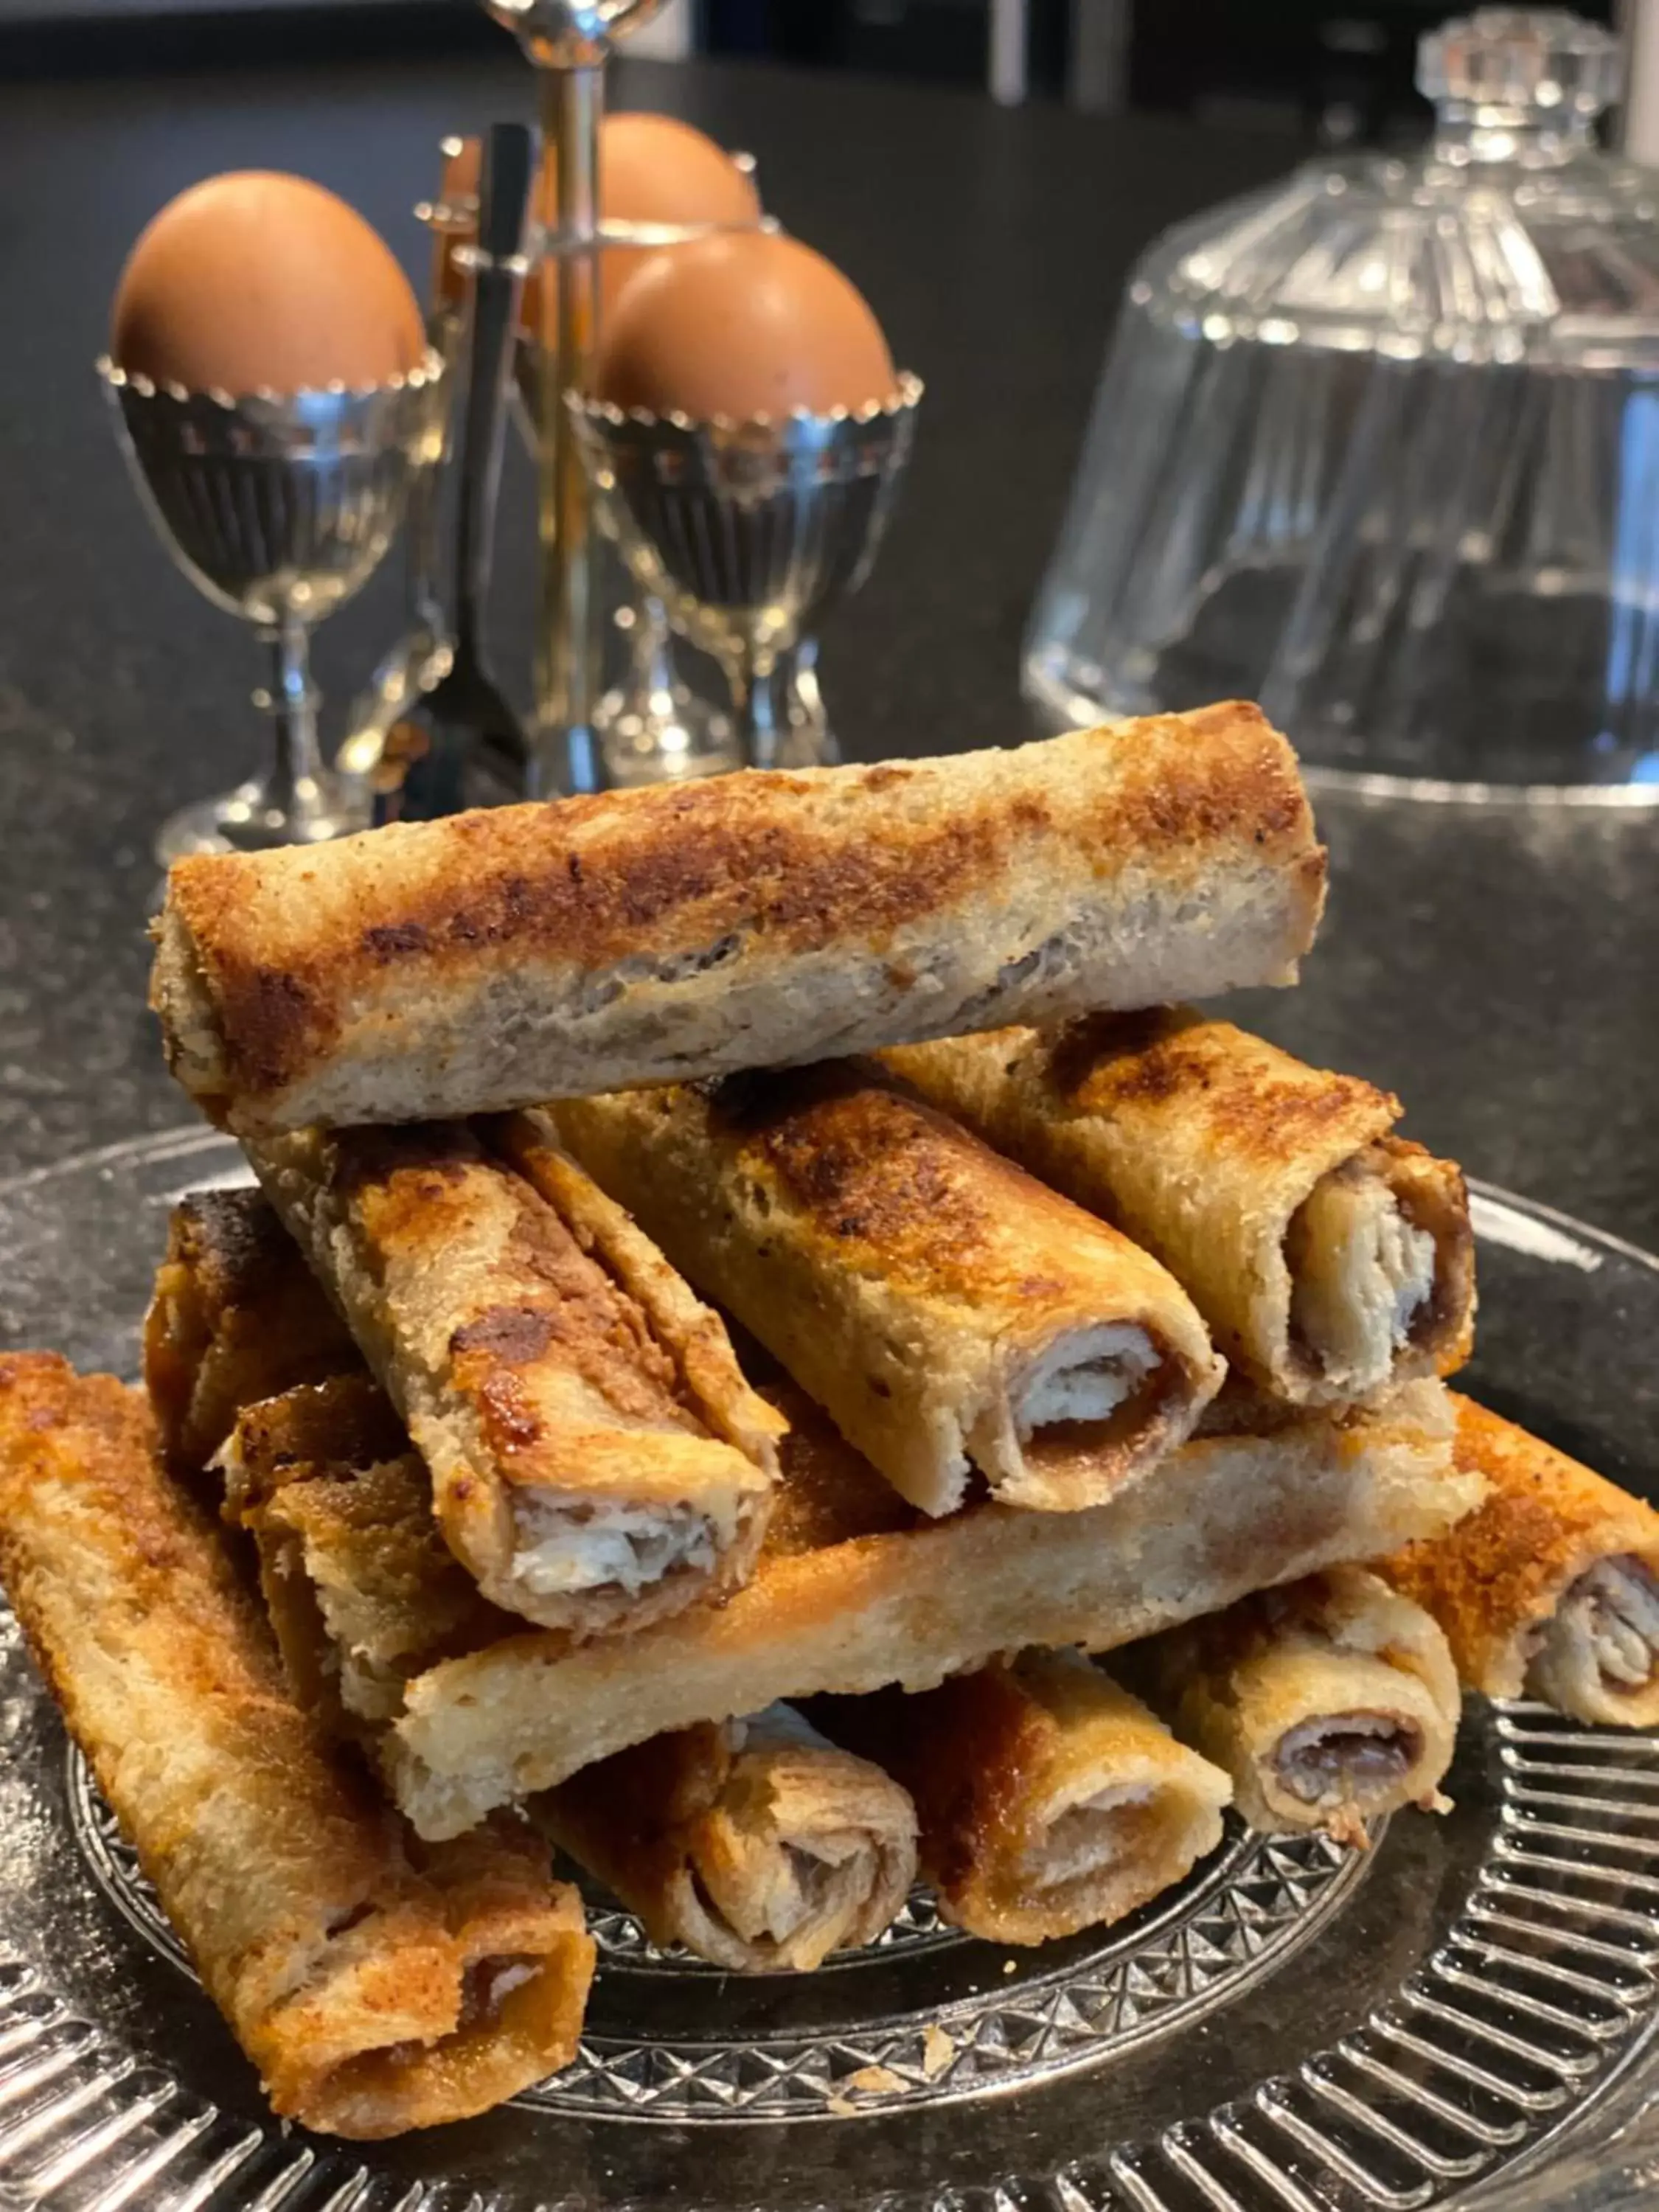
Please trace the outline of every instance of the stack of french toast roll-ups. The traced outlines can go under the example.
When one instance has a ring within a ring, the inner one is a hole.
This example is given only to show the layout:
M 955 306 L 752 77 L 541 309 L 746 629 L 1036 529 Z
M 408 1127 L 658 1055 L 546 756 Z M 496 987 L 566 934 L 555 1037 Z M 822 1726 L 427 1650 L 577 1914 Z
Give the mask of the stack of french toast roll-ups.
M 1398 1102 L 1180 1003 L 1294 979 L 1321 913 L 1325 866 L 1291 748 L 1252 707 L 1228 704 L 976 756 L 649 789 L 384 829 L 331 846 L 179 862 L 158 926 L 153 1000 L 179 1081 L 244 1147 L 258 1187 L 185 1199 L 155 1285 L 140 1391 L 27 1352 L 0 1363 L 0 1576 L 79 1745 L 279 2113 L 344 2135 L 376 2136 L 478 2112 L 570 2060 L 595 1954 L 555 1847 L 669 1942 L 734 1972 L 803 1972 L 881 1935 L 921 1872 L 948 1921 L 999 1944 L 1032 1944 L 1120 1918 L 1181 1879 L 1221 1838 L 1224 1818 L 1359 1843 L 1395 1808 L 1442 1808 L 1462 1683 L 1607 1723 L 1659 1716 L 1659 1517 L 1444 1388 L 1473 1335 L 1472 1234 L 1460 1171 L 1395 1133 Z

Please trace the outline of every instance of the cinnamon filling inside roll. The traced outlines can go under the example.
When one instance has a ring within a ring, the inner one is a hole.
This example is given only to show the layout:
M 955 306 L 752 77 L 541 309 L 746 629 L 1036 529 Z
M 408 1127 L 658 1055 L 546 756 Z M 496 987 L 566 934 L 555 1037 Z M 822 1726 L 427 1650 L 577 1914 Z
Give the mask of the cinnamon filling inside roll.
M 1318 1717 L 1288 1730 L 1277 1747 L 1273 1759 L 1280 1783 L 1298 1802 L 1310 1805 L 1351 1799 L 1369 1790 L 1393 1788 L 1409 1773 L 1423 1754 L 1422 1732 L 1395 1715 L 1355 1711 Z

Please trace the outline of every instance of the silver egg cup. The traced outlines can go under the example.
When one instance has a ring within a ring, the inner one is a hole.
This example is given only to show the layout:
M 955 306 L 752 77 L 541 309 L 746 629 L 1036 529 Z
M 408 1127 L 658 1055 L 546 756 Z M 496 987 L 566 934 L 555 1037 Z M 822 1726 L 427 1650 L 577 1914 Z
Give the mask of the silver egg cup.
M 745 766 L 808 765 L 835 757 L 834 740 L 817 686 L 815 629 L 831 601 L 864 582 L 878 549 L 912 444 L 922 383 L 907 373 L 888 404 L 730 424 L 623 410 L 573 392 L 567 395 L 603 526 L 615 538 L 638 587 L 661 604 L 674 630 L 721 664 L 732 690 L 739 757 Z
M 703 696 L 676 665 L 672 629 L 662 605 L 649 592 L 640 592 L 612 541 L 615 535 L 602 526 L 594 554 L 594 589 L 610 617 L 597 643 L 591 695 L 597 781 L 606 787 L 689 780 L 740 767 L 738 731 L 728 707 Z M 739 228 L 720 222 L 664 223 L 615 220 L 600 223 L 600 236 L 606 244 L 645 247 L 676 246 Z M 540 412 L 546 365 L 535 339 L 521 333 L 515 357 L 515 385 L 520 424 L 532 456 L 541 445 Z M 753 175 L 753 156 L 733 153 L 732 163 Z M 775 220 L 763 216 L 757 228 L 775 231 Z M 557 252 L 556 240 L 543 248 Z
M 324 766 L 317 734 L 318 695 L 309 676 L 309 630 L 354 595 L 380 564 L 402 520 L 412 481 L 441 449 L 442 363 L 434 354 L 413 374 L 377 387 L 238 396 L 157 386 L 103 361 L 98 366 L 136 482 L 158 534 L 184 574 L 214 604 L 253 624 L 271 653 L 272 682 L 254 698 L 272 717 L 276 743 L 270 770 L 223 797 L 189 806 L 162 824 L 155 849 L 164 865 L 185 854 L 318 842 L 364 825 L 367 793 Z
M 687 681 L 677 665 L 670 627 L 660 603 L 648 595 L 635 594 L 624 579 L 624 592 L 611 617 L 613 631 L 623 645 L 625 659 L 617 681 L 606 688 L 595 706 L 592 720 L 606 787 L 623 787 L 658 781 L 684 781 L 740 767 L 738 732 L 729 710 L 707 699 Z

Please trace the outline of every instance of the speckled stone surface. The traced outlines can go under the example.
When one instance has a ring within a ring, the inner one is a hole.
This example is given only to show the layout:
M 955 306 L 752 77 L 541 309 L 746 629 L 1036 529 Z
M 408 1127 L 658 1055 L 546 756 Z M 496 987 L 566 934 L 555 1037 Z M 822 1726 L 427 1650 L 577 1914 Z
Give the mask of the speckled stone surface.
M 143 1006 L 152 827 L 168 807 L 234 781 L 257 753 L 257 647 L 167 567 L 124 477 L 91 368 L 119 263 L 141 224 L 174 190 L 219 167 L 258 165 L 304 170 L 352 198 L 419 271 L 424 244 L 407 210 L 434 184 L 437 136 L 529 107 L 527 78 L 505 46 L 501 62 L 0 88 L 9 174 L 28 181 L 4 216 L 8 314 L 0 389 L 0 1174 L 183 1119 Z M 1029 732 L 1017 684 L 1018 634 L 1063 501 L 1115 295 L 1131 257 L 1157 228 L 1288 165 L 1285 145 L 1155 122 L 1097 123 L 1044 107 L 1008 114 L 958 94 L 751 70 L 634 66 L 622 71 L 619 104 L 671 107 L 759 157 L 768 203 L 865 287 L 903 359 L 930 383 L 917 455 L 898 520 L 872 584 L 828 631 L 823 672 L 837 726 L 855 757 L 1011 741 Z M 1335 865 L 1330 920 L 1301 990 L 1249 1003 L 1244 1014 L 1297 1049 L 1390 1084 L 1410 1102 L 1409 1129 L 1486 1176 L 1659 1246 L 1659 818 L 1328 801 L 1321 807 Z M 523 689 L 532 592 L 526 472 L 516 456 L 504 514 L 496 632 L 504 672 Z M 318 664 L 335 709 L 398 625 L 396 581 L 386 575 L 323 634 Z

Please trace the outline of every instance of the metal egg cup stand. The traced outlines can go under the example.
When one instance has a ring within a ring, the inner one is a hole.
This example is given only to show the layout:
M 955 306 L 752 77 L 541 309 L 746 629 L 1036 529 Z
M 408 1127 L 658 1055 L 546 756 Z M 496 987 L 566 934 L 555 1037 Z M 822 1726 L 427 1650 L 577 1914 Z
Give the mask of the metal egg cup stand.
M 529 796 L 558 795 L 752 764 L 807 765 L 835 756 L 817 688 L 811 625 L 833 597 L 860 582 L 873 557 L 910 443 L 921 385 L 911 377 L 884 406 L 735 423 L 617 413 L 588 398 L 598 330 L 599 248 L 676 244 L 728 225 L 600 224 L 595 183 L 604 64 L 614 34 L 653 13 L 658 0 L 489 0 L 538 67 L 560 220 L 526 244 L 559 270 L 552 331 L 522 338 L 520 383 L 537 455 L 541 579 Z M 254 625 L 272 656 L 273 682 L 256 696 L 274 723 L 273 762 L 264 775 L 168 818 L 157 837 L 157 857 L 321 840 L 366 827 L 388 736 L 444 672 L 452 650 L 436 590 L 435 474 L 447 444 L 445 404 L 463 324 L 456 304 L 441 289 L 428 318 L 429 353 L 417 369 L 374 390 L 242 394 L 161 389 L 104 361 L 100 368 L 136 483 L 168 553 L 202 592 Z M 356 593 L 381 560 L 409 515 L 408 633 L 383 659 L 356 705 L 335 769 L 322 761 L 307 653 L 310 628 Z M 668 629 L 718 659 L 731 686 L 732 714 L 695 699 L 671 665 Z M 631 670 L 619 693 L 601 696 L 606 581 L 633 624 Z M 601 524 L 631 579 L 620 595 L 603 575 Z M 425 210 L 435 231 L 464 228 L 459 204 Z
M 489 12 L 515 32 L 540 78 L 544 140 L 552 150 L 557 218 L 533 249 L 559 269 L 551 346 L 537 340 L 522 389 L 536 436 L 540 571 L 534 726 L 538 795 L 590 793 L 622 773 L 640 781 L 726 765 L 810 765 L 836 753 L 816 680 L 816 648 L 807 629 L 835 596 L 861 583 L 873 559 L 913 437 L 921 381 L 907 375 L 888 404 L 783 420 L 702 423 L 601 406 L 590 397 L 598 336 L 599 249 L 606 243 L 673 244 L 724 227 L 601 223 L 598 209 L 598 148 L 605 64 L 614 39 L 654 12 L 659 1 L 484 0 Z M 614 716 L 632 760 L 599 743 L 603 662 L 599 530 L 614 538 L 644 605 L 635 611 L 635 684 L 648 710 Z M 687 740 L 683 700 L 667 670 L 659 607 L 677 635 L 717 659 L 732 688 L 736 735 L 728 754 Z

